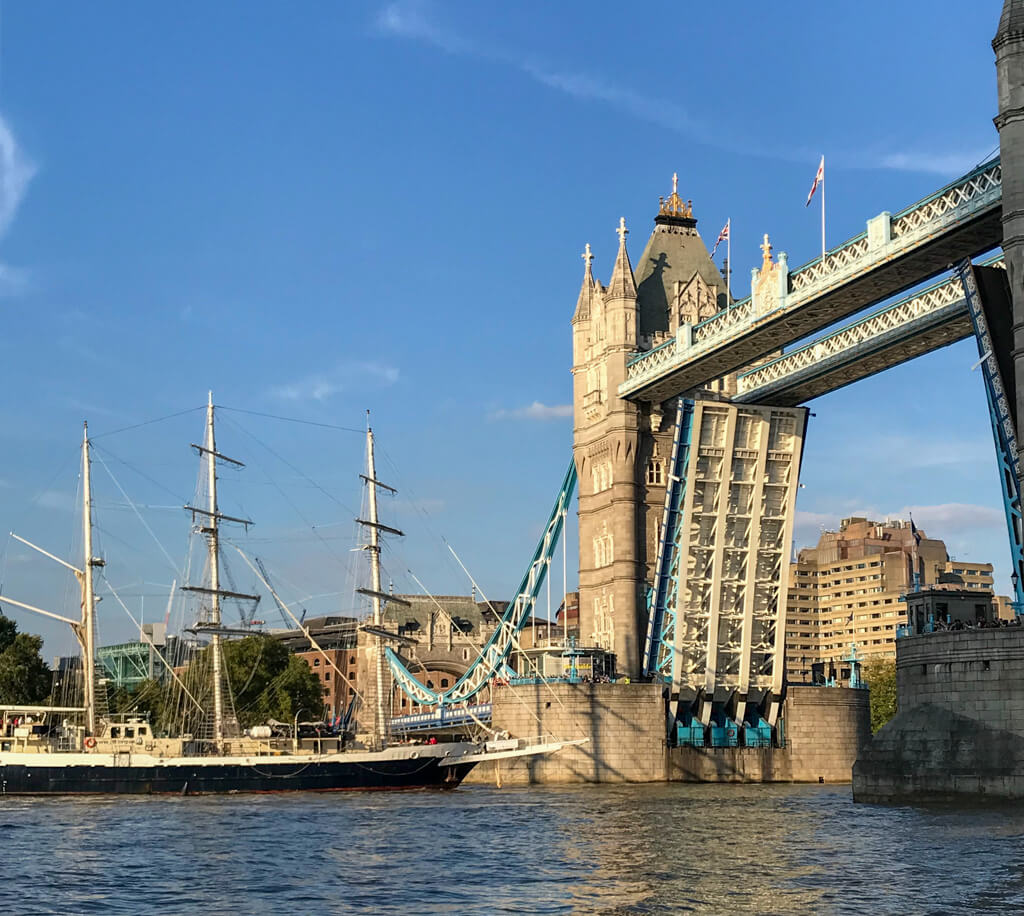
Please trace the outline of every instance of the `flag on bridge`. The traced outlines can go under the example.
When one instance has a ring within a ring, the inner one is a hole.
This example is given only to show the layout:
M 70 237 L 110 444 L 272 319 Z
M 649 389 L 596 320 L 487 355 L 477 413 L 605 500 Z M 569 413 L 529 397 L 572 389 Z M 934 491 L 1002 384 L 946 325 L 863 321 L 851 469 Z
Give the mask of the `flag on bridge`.
M 916 545 L 920 545 L 921 540 L 921 536 L 915 524 L 911 514 L 910 519 L 910 523 L 911 533 L 914 539 Z
M 821 187 L 821 232 L 822 254 L 822 266 L 824 266 L 826 253 L 825 234 L 825 157 L 822 155 L 819 166 L 814 178 L 805 206 L 809 206 L 814 195 L 820 183 Z
M 825 160 L 823 155 L 814 178 L 805 206 L 809 206 L 814 195 L 819 185 L 824 183 L 825 171 Z
M 710 255 L 711 258 L 713 258 L 721 241 L 728 241 L 730 237 L 730 227 L 731 219 L 727 219 L 726 223 L 719 234 Z
M 732 270 L 731 261 L 731 218 L 729 218 L 719 234 L 710 255 L 712 260 L 719 245 L 724 240 L 727 244 L 727 253 L 725 271 L 725 277 L 727 285 L 727 290 L 726 301 L 727 305 L 731 304 L 731 289 L 730 278 Z

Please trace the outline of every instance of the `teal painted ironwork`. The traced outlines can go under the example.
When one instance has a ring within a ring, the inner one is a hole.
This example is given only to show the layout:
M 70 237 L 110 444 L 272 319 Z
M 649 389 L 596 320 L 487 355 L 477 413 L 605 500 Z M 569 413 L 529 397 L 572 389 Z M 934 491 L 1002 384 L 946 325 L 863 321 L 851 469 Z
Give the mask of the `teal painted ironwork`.
M 1014 588 L 1014 610 L 1019 615 L 1024 612 L 1024 527 L 1022 523 L 1020 473 L 1017 449 L 1017 435 L 1005 389 L 999 375 L 991 336 L 983 310 L 972 264 L 968 258 L 956 266 L 963 285 L 969 313 L 977 342 L 993 434 L 1010 545 L 1013 571 L 1012 581 Z
M 679 540 L 686 489 L 686 474 L 692 430 L 694 401 L 680 397 L 677 402 L 677 411 L 662 523 L 655 569 L 654 585 L 648 596 L 648 624 L 643 662 L 643 676 L 671 679 L 671 663 L 675 637 L 677 604 L 679 581 Z
M 407 696 L 417 704 L 446 706 L 464 702 L 477 694 L 494 677 L 506 678 L 509 670 L 506 662 L 523 627 L 533 612 L 538 595 L 548 573 L 554 550 L 564 532 L 569 503 L 575 491 L 577 476 L 575 461 L 571 460 L 547 524 L 513 600 L 508 606 L 494 632 L 464 675 L 447 691 L 439 693 L 425 686 L 412 675 L 400 657 L 390 648 L 385 648 L 385 657 L 395 681 Z

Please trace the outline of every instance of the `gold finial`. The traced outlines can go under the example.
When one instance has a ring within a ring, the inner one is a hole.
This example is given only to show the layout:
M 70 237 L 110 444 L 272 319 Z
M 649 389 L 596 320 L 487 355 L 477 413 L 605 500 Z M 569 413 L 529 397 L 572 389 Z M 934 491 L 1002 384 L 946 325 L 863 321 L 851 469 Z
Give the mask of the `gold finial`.
M 584 252 L 581 256 L 585 263 L 585 267 L 588 272 L 591 268 L 591 263 L 594 257 L 591 252 L 591 247 L 589 243 L 586 243 Z
M 659 216 L 668 216 L 693 219 L 692 200 L 683 202 L 678 193 L 678 173 L 673 173 L 672 180 L 672 193 L 666 198 L 659 198 Z
M 770 267 L 772 263 L 772 246 L 769 239 L 769 236 L 766 232 L 763 237 L 763 244 L 760 246 L 763 253 L 762 271 Z
M 619 225 L 616 231 L 620 238 L 620 244 L 625 244 L 625 237 L 629 234 L 629 230 L 626 228 L 625 219 L 624 217 L 620 217 Z

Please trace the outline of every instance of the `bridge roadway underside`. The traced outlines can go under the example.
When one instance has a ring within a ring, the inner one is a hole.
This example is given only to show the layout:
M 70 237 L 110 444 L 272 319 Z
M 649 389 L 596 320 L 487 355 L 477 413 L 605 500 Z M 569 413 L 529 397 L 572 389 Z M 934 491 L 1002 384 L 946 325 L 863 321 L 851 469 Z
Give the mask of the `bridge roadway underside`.
M 781 310 L 777 317 L 769 314 L 742 335 L 694 356 L 692 360 L 628 394 L 630 400 L 660 403 L 745 367 L 791 343 L 818 332 L 876 303 L 898 294 L 947 269 L 964 258 L 973 258 L 998 246 L 1002 240 L 1001 206 L 993 206 L 952 229 L 948 229 L 904 255 L 880 264 L 861 276 L 837 283 L 835 288 L 821 292 L 807 305 Z M 948 329 L 950 343 L 970 334 L 969 322 L 964 330 Z M 794 404 L 813 395 L 807 395 L 798 400 L 786 400 L 778 403 Z M 819 394 L 841 384 L 823 387 Z M 852 376 L 845 384 L 857 380 Z M 933 344 L 930 349 L 944 344 Z
M 853 347 L 834 356 L 822 358 L 810 366 L 736 395 L 731 399 L 736 403 L 748 403 L 776 406 L 797 406 L 933 351 L 974 336 L 965 302 L 961 298 L 955 305 L 932 316 L 930 323 L 916 322 L 913 335 L 902 333 L 882 335 L 865 346 Z

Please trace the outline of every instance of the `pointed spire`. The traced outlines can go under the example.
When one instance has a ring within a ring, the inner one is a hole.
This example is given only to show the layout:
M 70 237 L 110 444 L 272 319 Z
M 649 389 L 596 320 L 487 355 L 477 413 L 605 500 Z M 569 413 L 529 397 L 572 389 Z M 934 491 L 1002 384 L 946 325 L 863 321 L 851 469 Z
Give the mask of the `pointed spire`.
M 1024 36 L 1024 0 L 1005 0 L 996 35 L 993 44 L 997 46 L 1003 41 L 1012 37 L 1019 37 Z
M 584 252 L 581 256 L 585 263 L 585 271 L 573 320 L 582 320 L 590 317 L 595 291 L 595 284 L 591 266 L 593 258 L 590 244 L 586 243 Z
M 637 293 L 634 276 L 626 246 L 626 237 L 629 233 L 623 216 L 616 231 L 620 239 L 619 248 L 614 269 L 607 293 L 607 298 L 635 298 Z

